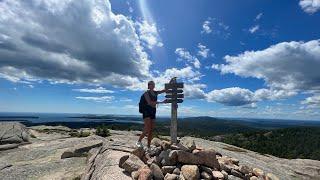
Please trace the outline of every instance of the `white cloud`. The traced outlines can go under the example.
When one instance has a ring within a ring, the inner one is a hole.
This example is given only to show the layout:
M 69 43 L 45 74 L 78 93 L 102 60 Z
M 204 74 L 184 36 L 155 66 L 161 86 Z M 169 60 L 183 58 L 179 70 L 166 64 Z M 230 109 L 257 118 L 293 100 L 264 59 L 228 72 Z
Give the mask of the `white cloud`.
M 258 51 L 247 51 L 236 56 L 225 56 L 226 64 L 217 65 L 213 63 L 212 68 L 221 71 L 222 74 L 231 73 L 243 77 L 252 77 L 264 80 L 269 89 L 262 89 L 258 90 L 254 93 L 255 101 L 283 99 L 296 95 L 301 92 L 317 93 L 320 89 L 320 73 L 319 69 L 320 65 L 320 40 L 313 40 L 306 42 L 285 42 L 274 45 L 266 49 Z
M 149 76 L 149 69 L 151 62 L 141 43 L 135 27 L 136 23 L 121 14 L 114 14 L 111 10 L 111 3 L 107 0 L 94 0 L 90 1 L 82 0 L 41 0 L 17 1 L 3 0 L 0 4 L 0 60 L 0 76 L 14 82 L 25 82 L 47 80 L 53 83 L 77 83 L 100 84 L 110 84 L 115 86 L 126 87 L 129 85 Z
M 197 99 L 199 100 L 204 99 L 206 98 L 206 94 L 203 90 L 203 88 L 206 88 L 206 85 L 204 84 L 185 84 L 184 86 L 184 90 L 185 98 L 192 99 Z
M 175 52 L 178 56 L 180 60 L 185 60 L 190 63 L 192 63 L 195 68 L 200 68 L 201 64 L 198 58 L 194 56 L 192 56 L 190 52 L 183 48 L 177 48 L 175 51 Z
M 260 26 L 259 28 L 259 25 L 256 25 L 252 27 L 249 29 L 249 32 L 253 34 L 254 33 L 259 30 Z
M 212 34 L 217 35 L 217 36 L 225 39 L 229 37 L 231 35 L 229 26 L 225 24 L 221 21 L 218 20 L 214 18 L 208 17 L 206 21 L 204 21 L 202 25 L 202 29 L 201 33 L 204 34 Z
M 193 70 L 192 66 L 187 66 L 181 69 L 175 68 L 166 69 L 164 72 L 159 72 L 148 79 L 143 81 L 138 81 L 127 87 L 127 89 L 134 90 L 146 90 L 147 88 L 147 83 L 149 80 L 153 80 L 156 84 L 156 88 L 163 88 L 165 83 L 169 82 L 171 78 L 176 77 L 178 78 L 178 81 L 180 81 L 184 82 L 188 84 L 194 84 L 195 81 L 199 81 L 203 75 L 198 71 Z
M 206 46 L 201 44 L 200 42 L 198 45 L 198 50 L 199 48 L 198 53 L 198 55 L 202 57 L 203 58 L 207 58 L 209 54 L 210 49 L 206 47 Z
M 300 0 L 299 4 L 300 6 L 303 10 L 304 11 L 307 13 L 312 14 L 318 11 L 319 9 L 320 11 L 320 0 Z
M 99 88 L 91 89 L 86 88 L 80 89 L 73 89 L 73 91 L 81 92 L 86 93 L 114 93 L 114 91 L 110 90 L 108 90 L 102 87 L 97 87 Z
M 263 15 L 263 13 L 259 13 L 255 18 L 256 21 L 261 19 L 261 18 Z
M 214 90 L 208 93 L 207 96 L 207 100 L 210 102 L 216 102 L 229 106 L 241 106 L 253 103 L 255 102 L 254 97 L 254 93 L 247 89 L 243 89 L 238 87 L 230 87 L 232 88 L 227 88 L 219 90 Z
M 247 51 L 236 56 L 230 56 L 228 55 L 224 57 L 227 64 L 215 65 L 215 68 L 220 70 L 223 74 L 230 73 L 243 77 L 252 77 L 264 80 L 268 86 L 274 89 L 293 90 L 320 90 L 320 73 L 319 69 L 320 65 L 320 40 L 314 40 L 306 42 L 285 42 L 274 45 L 266 49 L 258 51 Z
M 118 101 L 123 102 L 132 102 L 134 100 L 127 98 L 122 98 Z
M 279 90 L 263 89 L 259 89 L 254 92 L 254 97 L 257 101 L 268 100 L 274 100 L 285 99 L 289 97 L 297 95 L 297 93 L 296 91 L 284 90 Z
M 114 98 L 113 96 L 103 96 L 99 97 L 93 96 L 78 96 L 80 97 L 76 97 L 76 99 L 86 100 L 90 101 L 99 102 L 110 102 L 115 99 Z
M 210 34 L 212 31 L 211 27 L 210 29 L 210 24 L 211 24 L 210 20 L 207 20 L 203 22 L 201 34 L 202 33 Z
M 304 100 L 301 103 L 301 104 L 306 105 L 308 105 L 305 107 L 309 109 L 313 109 L 315 108 L 319 110 L 320 106 L 320 95 L 316 94 L 318 95 L 314 95 L 310 97 L 308 97 Z
M 149 23 L 145 20 L 141 22 L 137 22 L 138 27 L 139 31 L 139 35 L 140 39 L 144 42 L 149 49 L 151 49 L 157 46 L 158 47 L 162 47 L 163 45 L 163 44 L 160 39 L 156 24 L 154 22 L 153 24 Z

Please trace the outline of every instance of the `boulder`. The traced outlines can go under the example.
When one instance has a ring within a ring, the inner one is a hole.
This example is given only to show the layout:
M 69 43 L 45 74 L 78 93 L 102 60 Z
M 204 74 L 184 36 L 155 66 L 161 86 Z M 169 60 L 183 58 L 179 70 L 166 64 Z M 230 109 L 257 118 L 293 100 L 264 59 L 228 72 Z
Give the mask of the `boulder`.
M 26 142 L 29 142 L 30 136 L 29 130 L 22 124 L 18 122 L 0 122 L 0 144 L 18 144 Z
M 148 153 L 150 156 L 157 156 L 161 153 L 162 149 L 161 147 L 157 147 L 153 145 L 152 144 Z
M 208 150 L 204 150 L 196 153 L 192 153 L 183 151 L 177 151 L 178 157 L 178 162 L 185 164 L 203 165 L 216 169 L 220 169 L 220 166 L 216 158 L 216 156 L 215 151 Z
M 212 175 L 211 174 L 204 171 L 203 172 L 202 171 L 200 175 L 202 179 L 207 180 L 211 180 L 212 179 Z
M 163 150 L 159 155 L 158 157 L 161 159 L 157 160 L 158 161 L 160 160 L 161 165 L 163 166 L 172 165 L 173 165 L 177 162 L 171 161 L 171 160 L 169 156 L 169 155 L 171 151 L 170 149 L 166 149 L 168 150 Z
M 196 145 L 194 141 L 195 140 L 188 139 L 181 144 L 188 149 L 189 149 L 190 153 L 191 152 L 195 149 L 196 149 Z
M 200 174 L 199 169 L 197 165 L 183 165 L 181 169 L 181 173 L 186 180 L 196 180 L 200 179 Z
M 228 179 L 228 173 L 226 171 L 222 170 L 221 173 L 223 174 L 224 178 L 224 179 Z
M 220 179 L 224 179 L 224 175 L 219 171 L 212 171 L 212 175 L 213 179 L 217 180 Z
M 173 174 L 180 175 L 180 169 L 179 168 L 175 168 L 173 171 Z
M 153 163 L 152 165 L 151 163 L 150 169 L 152 173 L 154 180 L 161 180 L 165 177 L 164 176 L 162 172 L 161 169 L 157 164 Z
M 165 150 L 170 149 L 171 145 L 172 144 L 168 141 L 163 140 L 161 144 L 163 150 Z
M 271 173 L 267 173 L 265 179 L 268 180 L 279 180 L 279 178 L 275 175 Z
M 129 155 L 125 155 L 121 157 L 119 161 L 119 164 L 118 164 L 120 168 L 123 168 L 123 166 L 122 166 L 125 161 L 129 158 Z
M 178 175 L 174 174 L 170 174 L 168 172 L 164 178 L 164 180 L 178 180 L 179 176 L 178 178 Z
M 139 176 L 139 172 L 137 171 L 133 171 L 131 174 L 131 178 L 134 180 L 138 180 Z
M 240 165 L 239 167 L 239 171 L 244 174 L 248 174 L 253 172 L 253 169 L 249 167 L 246 165 Z
M 142 167 L 146 165 L 140 160 L 140 158 L 135 155 L 131 154 L 130 154 L 128 158 L 122 165 L 122 166 L 125 170 L 126 171 L 130 173 L 134 171 L 137 171 Z
M 244 175 L 240 172 L 234 169 L 233 170 L 232 168 L 230 173 L 235 176 L 240 178 L 244 178 Z
M 173 172 L 176 167 L 177 166 L 164 166 L 160 169 L 162 169 L 162 172 L 165 176 L 167 173 L 171 173 L 169 174 L 173 173 Z
M 160 147 L 162 143 L 162 141 L 158 138 L 153 138 L 151 141 L 151 145 L 153 145 L 157 147 Z
M 262 170 L 258 168 L 253 168 L 253 174 L 258 177 L 262 177 L 264 174 L 263 170 Z
M 200 171 L 204 171 L 210 174 L 212 173 L 213 169 L 206 166 L 200 165 Z
M 189 149 L 180 143 L 176 144 L 172 144 L 171 147 L 172 150 L 181 150 L 191 152 Z
M 134 149 L 131 153 L 131 154 L 135 155 L 141 159 L 142 161 L 144 158 L 145 154 L 145 150 L 142 148 L 138 148 Z
M 171 164 L 176 164 L 178 160 L 178 155 L 177 150 L 172 150 L 171 152 L 170 150 L 168 157 L 169 155 L 169 160 Z
M 152 173 L 149 167 L 148 166 L 144 166 L 142 167 L 138 170 L 139 176 L 138 180 L 151 180 L 152 178 Z
M 252 176 L 252 178 L 251 176 L 249 180 L 258 180 L 258 177 L 254 176 Z
M 103 143 L 102 140 L 94 140 L 90 141 L 86 141 L 85 143 L 79 144 L 74 147 L 68 149 L 62 153 L 61 158 L 61 159 L 73 157 L 77 157 L 86 156 L 86 152 L 87 154 L 91 149 L 102 146 Z
M 228 175 L 228 180 L 241 180 L 243 179 L 232 175 Z

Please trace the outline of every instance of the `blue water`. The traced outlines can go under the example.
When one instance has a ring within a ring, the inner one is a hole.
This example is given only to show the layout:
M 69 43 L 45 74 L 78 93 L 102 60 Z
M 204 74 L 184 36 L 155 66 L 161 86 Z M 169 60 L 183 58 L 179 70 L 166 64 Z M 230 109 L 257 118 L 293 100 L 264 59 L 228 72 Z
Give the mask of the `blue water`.
M 134 116 L 114 115 L 108 115 L 108 118 L 101 119 L 97 119 L 83 118 L 83 116 L 102 116 L 98 114 L 93 115 L 91 114 L 83 114 L 61 113 L 14 113 L 0 112 L 0 121 L 14 121 L 12 120 L 19 121 L 28 121 L 33 123 L 37 123 L 58 122 L 113 122 L 132 123 L 136 123 L 140 124 L 143 123 L 140 117 L 141 116 Z M 79 118 L 74 118 L 74 117 L 78 117 Z

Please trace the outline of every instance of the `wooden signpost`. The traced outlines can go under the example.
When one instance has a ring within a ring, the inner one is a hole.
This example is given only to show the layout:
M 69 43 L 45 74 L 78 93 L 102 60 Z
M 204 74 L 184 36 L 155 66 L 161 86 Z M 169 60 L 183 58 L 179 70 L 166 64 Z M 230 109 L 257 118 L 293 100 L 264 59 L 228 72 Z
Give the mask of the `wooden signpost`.
M 178 103 L 182 103 L 183 102 L 184 94 L 180 94 L 184 92 L 183 91 L 182 89 L 184 85 L 183 83 L 177 83 L 176 78 L 172 78 L 174 79 L 171 79 L 170 83 L 165 84 L 166 95 L 165 95 L 167 104 L 168 103 L 171 103 L 171 125 L 170 129 L 171 143 L 177 144 L 177 113 Z

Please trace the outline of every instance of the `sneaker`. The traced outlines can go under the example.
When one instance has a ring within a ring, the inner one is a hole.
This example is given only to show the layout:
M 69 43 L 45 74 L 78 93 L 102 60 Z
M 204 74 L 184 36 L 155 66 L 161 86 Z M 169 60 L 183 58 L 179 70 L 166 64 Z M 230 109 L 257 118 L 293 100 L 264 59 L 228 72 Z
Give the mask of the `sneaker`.
M 136 145 L 138 148 L 143 148 L 143 144 L 139 141 L 138 142 L 137 140 Z

